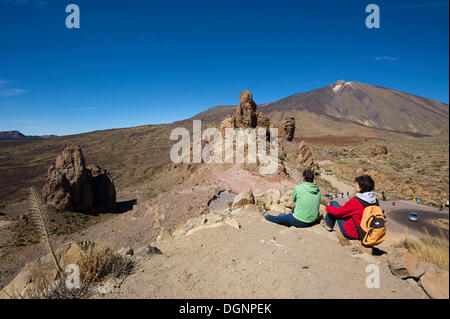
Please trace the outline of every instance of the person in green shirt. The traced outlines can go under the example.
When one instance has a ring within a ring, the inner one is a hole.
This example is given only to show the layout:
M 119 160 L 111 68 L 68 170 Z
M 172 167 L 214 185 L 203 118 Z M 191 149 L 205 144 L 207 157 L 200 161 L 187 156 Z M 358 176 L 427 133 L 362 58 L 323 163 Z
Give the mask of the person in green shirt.
M 292 199 L 296 204 L 291 213 L 289 214 L 279 214 L 278 216 L 266 215 L 266 220 L 279 224 L 287 226 L 304 227 L 308 227 L 317 223 L 319 218 L 319 209 L 321 194 L 318 187 L 314 182 L 314 171 L 307 169 L 303 171 L 302 178 L 304 182 L 294 187 Z

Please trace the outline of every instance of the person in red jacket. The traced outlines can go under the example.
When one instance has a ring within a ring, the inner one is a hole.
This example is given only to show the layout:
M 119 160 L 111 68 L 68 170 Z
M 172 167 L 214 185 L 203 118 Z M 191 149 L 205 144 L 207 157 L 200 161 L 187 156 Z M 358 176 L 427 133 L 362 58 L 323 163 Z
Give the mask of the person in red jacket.
M 329 231 L 332 231 L 336 222 L 337 222 L 343 236 L 349 239 L 358 239 L 358 233 L 355 224 L 359 227 L 364 209 L 368 206 L 375 205 L 379 205 L 378 201 L 373 191 L 375 186 L 373 179 L 368 175 L 363 175 L 355 178 L 355 185 L 356 195 L 341 207 L 336 201 L 331 201 L 330 204 L 326 208 L 327 213 L 325 219 L 321 221 L 321 225 Z

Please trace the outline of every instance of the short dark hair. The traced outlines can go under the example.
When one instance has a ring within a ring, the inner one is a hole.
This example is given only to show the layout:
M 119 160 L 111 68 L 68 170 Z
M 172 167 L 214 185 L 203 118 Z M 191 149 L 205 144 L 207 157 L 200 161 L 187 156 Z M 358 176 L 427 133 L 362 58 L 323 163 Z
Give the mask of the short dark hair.
M 302 174 L 302 177 L 303 175 L 305 181 L 307 182 L 311 182 L 311 184 L 314 180 L 314 175 L 315 175 L 313 171 L 309 169 L 305 169 Z
M 355 182 L 358 183 L 362 193 L 367 192 L 373 191 L 375 187 L 375 184 L 371 176 L 369 175 L 363 175 L 355 178 Z

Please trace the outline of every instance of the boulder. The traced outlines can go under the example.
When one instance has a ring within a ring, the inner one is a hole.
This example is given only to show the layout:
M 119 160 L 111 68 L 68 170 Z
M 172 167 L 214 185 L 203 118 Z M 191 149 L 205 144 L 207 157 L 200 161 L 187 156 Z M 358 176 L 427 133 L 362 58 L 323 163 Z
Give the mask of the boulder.
M 420 277 L 419 284 L 424 290 L 430 298 L 437 299 L 449 299 L 449 276 L 448 272 L 445 272 L 431 265 L 427 269 L 424 275 Z
M 105 169 L 103 172 L 99 166 L 93 165 L 87 168 L 85 162 L 80 146 L 72 145 L 65 148 L 62 153 L 56 157 L 55 165 L 49 166 L 47 180 L 42 191 L 43 200 L 48 204 L 62 210 L 77 211 L 89 213 L 94 212 L 111 212 L 115 210 L 116 204 L 116 191 L 111 176 Z
M 427 265 L 426 263 L 420 261 L 405 248 L 394 248 L 388 255 L 387 259 L 391 272 L 396 276 L 403 279 L 410 278 L 419 279 L 425 272 Z
M 282 196 L 280 201 L 282 205 L 286 207 L 287 208 L 291 209 L 295 207 L 295 202 L 292 201 L 292 195 L 293 191 L 294 190 L 290 189 L 286 191 L 285 191 Z
M 409 273 L 406 267 L 403 263 L 403 256 L 407 254 L 409 254 L 408 250 L 404 248 L 395 248 L 390 252 L 388 253 L 387 258 L 389 268 L 392 274 L 400 278 L 405 279 L 409 277 Z
M 272 198 L 272 203 L 279 204 L 281 200 L 282 194 L 281 196 L 281 191 L 278 189 L 270 189 L 265 193 Z
M 388 151 L 386 145 L 377 145 L 373 147 L 372 147 L 370 151 L 370 153 L 372 156 L 383 155 L 388 153 Z
M 268 210 L 279 214 L 280 213 L 286 214 L 291 213 L 291 209 L 284 206 L 285 205 L 279 204 L 273 204 L 269 206 Z
M 255 200 L 251 190 L 243 192 L 242 192 L 237 195 L 232 204 L 232 208 L 235 208 L 250 204 L 255 204 Z
M 255 203 L 264 207 L 267 208 L 272 204 L 272 197 L 269 195 L 265 193 L 258 194 L 254 193 Z

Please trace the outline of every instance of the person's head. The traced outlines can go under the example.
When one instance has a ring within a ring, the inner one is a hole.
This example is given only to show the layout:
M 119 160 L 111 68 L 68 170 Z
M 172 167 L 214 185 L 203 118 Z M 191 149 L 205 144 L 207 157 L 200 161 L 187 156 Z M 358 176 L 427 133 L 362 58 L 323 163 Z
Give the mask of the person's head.
M 355 180 L 355 188 L 356 192 L 361 193 L 370 192 L 374 190 L 375 184 L 371 176 L 369 175 L 361 175 L 363 176 L 356 177 Z
M 305 169 L 302 174 L 303 179 L 306 183 L 307 182 L 313 183 L 314 179 L 314 175 L 315 175 L 313 171 L 309 169 Z

